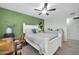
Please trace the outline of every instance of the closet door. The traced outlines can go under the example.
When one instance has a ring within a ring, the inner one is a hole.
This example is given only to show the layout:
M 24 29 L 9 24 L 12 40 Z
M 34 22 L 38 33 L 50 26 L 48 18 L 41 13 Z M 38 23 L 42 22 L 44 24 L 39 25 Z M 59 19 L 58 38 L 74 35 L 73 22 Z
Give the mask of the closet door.
M 67 25 L 67 35 L 68 39 L 79 40 L 79 19 L 71 19 Z

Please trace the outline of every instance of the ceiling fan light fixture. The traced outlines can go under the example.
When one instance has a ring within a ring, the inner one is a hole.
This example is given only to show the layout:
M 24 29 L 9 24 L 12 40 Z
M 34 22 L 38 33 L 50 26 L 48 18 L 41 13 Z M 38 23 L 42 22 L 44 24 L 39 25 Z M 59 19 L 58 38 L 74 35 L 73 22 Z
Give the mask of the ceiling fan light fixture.
M 46 14 L 47 12 L 47 10 L 42 10 L 42 14 Z

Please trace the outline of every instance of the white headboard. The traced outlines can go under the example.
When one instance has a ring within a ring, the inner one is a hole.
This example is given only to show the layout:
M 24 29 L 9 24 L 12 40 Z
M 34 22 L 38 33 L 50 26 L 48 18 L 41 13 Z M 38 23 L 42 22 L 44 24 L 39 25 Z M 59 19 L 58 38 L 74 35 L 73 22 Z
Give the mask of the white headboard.
M 34 28 L 39 29 L 39 26 L 37 25 L 26 25 L 24 22 L 23 25 L 23 32 L 24 34 L 27 28 L 32 29 Z

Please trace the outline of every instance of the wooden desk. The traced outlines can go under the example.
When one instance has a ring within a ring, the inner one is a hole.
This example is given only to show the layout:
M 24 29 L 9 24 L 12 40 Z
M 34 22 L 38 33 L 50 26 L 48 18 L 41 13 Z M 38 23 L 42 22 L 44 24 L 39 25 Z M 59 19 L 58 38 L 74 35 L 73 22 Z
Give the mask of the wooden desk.
M 0 55 L 5 55 L 13 53 L 15 51 L 15 47 L 13 41 L 11 40 L 4 40 L 6 39 L 2 40 L 1 38 L 0 43 Z

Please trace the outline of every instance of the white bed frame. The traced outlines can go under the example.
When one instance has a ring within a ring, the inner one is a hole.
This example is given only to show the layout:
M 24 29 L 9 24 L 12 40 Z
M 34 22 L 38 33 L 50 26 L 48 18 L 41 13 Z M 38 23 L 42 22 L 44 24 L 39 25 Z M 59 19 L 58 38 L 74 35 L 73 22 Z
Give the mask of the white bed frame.
M 61 48 L 61 35 L 58 35 L 60 36 L 56 38 L 49 41 L 47 40 L 45 40 L 44 48 L 45 50 L 46 51 L 42 52 L 41 53 L 39 45 L 36 44 L 32 42 L 28 39 L 25 37 L 26 42 L 30 44 L 32 46 L 39 51 L 40 54 L 49 55 L 51 55 L 55 53 L 60 46 Z
M 58 37 L 55 38 L 50 40 L 45 40 L 44 44 L 45 42 L 44 46 L 44 50 L 46 51 L 42 52 L 41 53 L 40 49 L 39 45 L 32 42 L 28 39 L 27 38 L 27 33 L 25 37 L 26 42 L 30 44 L 32 46 L 39 51 L 40 54 L 49 55 L 51 55 L 55 53 L 60 46 L 61 48 L 62 42 L 61 44 L 62 40 L 62 36 L 59 32 Z

